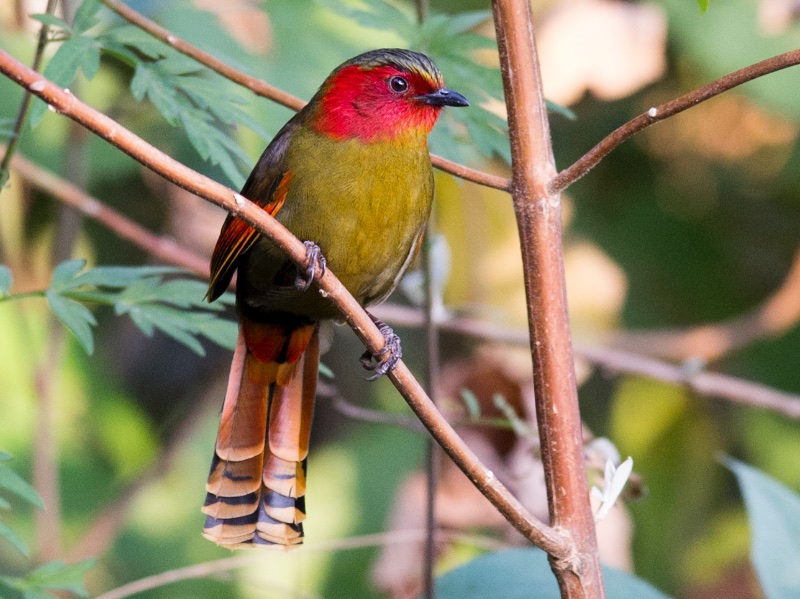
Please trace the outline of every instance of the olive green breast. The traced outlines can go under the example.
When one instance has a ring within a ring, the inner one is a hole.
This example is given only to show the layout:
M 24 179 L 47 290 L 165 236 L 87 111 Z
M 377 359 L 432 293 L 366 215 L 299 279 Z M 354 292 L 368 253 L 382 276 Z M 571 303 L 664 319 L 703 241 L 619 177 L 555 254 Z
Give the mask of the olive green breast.
M 368 305 L 382 301 L 394 288 L 413 258 L 430 213 L 433 193 L 433 173 L 424 137 L 365 144 L 356 140 L 334 141 L 304 126 L 295 132 L 285 155 L 285 172 L 291 173 L 287 197 L 276 217 L 301 240 L 311 240 L 318 244 L 330 268 L 361 304 Z M 320 318 L 333 316 L 330 309 L 313 288 L 304 294 L 280 293 L 270 287 L 276 259 L 283 260 L 269 241 L 263 237 L 253 249 L 245 264 L 249 286 L 261 289 L 263 301 L 250 297 L 248 303 L 270 310 L 285 310 Z M 261 275 L 261 281 L 251 280 Z

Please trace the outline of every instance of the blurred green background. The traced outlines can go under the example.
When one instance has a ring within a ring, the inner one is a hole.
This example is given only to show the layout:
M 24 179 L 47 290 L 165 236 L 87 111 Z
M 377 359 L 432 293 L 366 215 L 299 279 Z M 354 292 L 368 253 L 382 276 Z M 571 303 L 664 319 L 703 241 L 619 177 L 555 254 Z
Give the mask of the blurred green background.
M 650 129 L 620 147 L 565 194 L 565 245 L 574 338 L 598 345 L 611 332 L 688 326 L 724 321 L 754 308 L 780 286 L 795 258 L 800 238 L 800 148 L 798 137 L 800 71 L 791 69 L 749 84 Z M 53 352 L 53 326 L 46 303 L 36 299 L 0 304 L 0 449 L 16 456 L 15 468 L 30 481 L 44 383 L 52 385 L 63 530 L 51 532 L 56 554 L 99 558 L 87 581 L 92 594 L 165 570 L 230 556 L 200 537 L 204 485 L 231 353 L 210 345 L 204 359 L 163 336 L 147 337 L 108 310 L 97 310 L 97 351 L 90 358 L 68 334 L 63 352 Z M 800 490 L 800 435 L 796 423 L 770 413 L 693 395 L 680 387 L 595 370 L 584 376 L 579 395 L 585 420 L 596 435 L 609 437 L 624 456 L 631 455 L 649 493 L 629 506 L 634 524 L 633 555 L 637 574 L 676 597 L 758 597 L 747 562 L 748 530 L 735 482 L 716 460 L 723 452 L 740 458 Z M 799 45 L 800 26 L 777 0 L 712 2 L 706 14 L 694 3 L 670 0 L 654 5 L 586 1 L 535 3 L 548 97 L 574 111 L 575 121 L 554 114 L 551 124 L 557 164 L 563 169 L 616 127 L 649 108 L 733 70 Z M 139 595 L 148 598 L 376 597 L 369 573 L 377 548 L 348 549 L 332 541 L 385 530 L 394 493 L 406 473 L 421 467 L 426 439 L 419 433 L 346 419 L 325 397 L 319 400 L 309 463 L 307 548 L 289 553 L 271 552 L 250 566 L 213 579 L 182 582 Z M 210 2 L 138 0 L 128 3 L 180 36 L 248 72 L 307 100 L 334 66 L 363 49 L 404 44 L 409 35 L 368 27 L 310 0 L 275 0 L 233 3 L 215 16 Z M 39 127 L 25 131 L 19 152 L 45 168 L 79 182 L 96 197 L 140 223 L 208 256 L 224 214 L 163 184 L 122 153 L 47 111 Z M 435 228 L 446 236 L 452 257 L 444 298 L 448 309 L 504 325 L 525 326 L 525 314 L 519 253 L 510 197 L 438 174 Z M 13 269 L 16 292 L 46 288 L 59 243 L 93 264 L 142 264 L 150 258 L 94 222 L 75 218 L 14 174 L 0 196 L 0 261 Z M 148 102 L 136 102 L 127 88 L 132 72 L 106 56 L 91 82 L 79 76 L 73 92 L 191 167 L 233 185 L 220 168 L 203 161 L 180 128 L 170 127 Z M 777 336 L 761 338 L 714 361 L 708 368 L 800 394 L 800 327 Z M 336 326 L 333 348 L 324 358 L 339 394 L 358 405 L 408 414 L 402 399 L 386 380 L 367 385 L 356 359 L 362 350 L 348 329 Z M 507 176 L 501 152 L 487 157 L 486 149 L 503 142 L 498 133 L 455 121 L 446 123 L 431 141 L 433 150 Z M 23 15 L 44 10 L 44 3 L 7 2 L 0 6 L 0 47 L 30 65 L 39 25 Z M 271 136 L 291 113 L 230 84 L 248 112 Z M 121 495 L 131 498 L 118 533 L 106 542 L 85 545 L 87 532 Z M 410 366 L 424 374 L 424 336 L 420 330 L 399 329 Z M 432 16 L 489 9 L 484 0 L 431 0 Z M 16 117 L 22 90 L 0 77 L 0 120 Z M 268 140 L 244 125 L 231 131 L 253 163 Z M 35 549 L 33 513 L 20 507 L 6 519 Z M 443 337 L 444 360 L 470 352 L 477 343 L 454 333 Z M 29 563 L 4 545 L 0 551 L 0 572 L 24 572 Z M 452 60 L 444 79 L 470 82 L 471 67 Z M 493 68 L 497 56 L 481 48 L 462 57 Z M 475 68 L 477 88 L 500 80 Z M 596 20 L 580 35 L 587 14 L 606 14 L 611 21 Z M 477 101 L 496 111 L 497 89 Z M 477 23 L 475 33 L 492 35 L 491 22 Z M 598 36 L 623 23 L 628 34 Z M 392 301 L 409 303 L 399 292 Z

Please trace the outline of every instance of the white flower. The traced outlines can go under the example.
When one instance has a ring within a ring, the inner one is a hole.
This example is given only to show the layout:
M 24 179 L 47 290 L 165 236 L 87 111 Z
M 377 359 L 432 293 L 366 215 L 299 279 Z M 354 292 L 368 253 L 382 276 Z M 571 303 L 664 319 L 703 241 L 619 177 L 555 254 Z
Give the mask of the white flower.
M 596 522 L 601 520 L 607 516 L 609 512 L 616 502 L 632 472 L 633 461 L 630 456 L 617 467 L 609 458 L 605 465 L 603 489 L 601 490 L 596 487 L 592 487 L 591 492 L 591 496 L 601 501 L 597 509 L 594 516 Z

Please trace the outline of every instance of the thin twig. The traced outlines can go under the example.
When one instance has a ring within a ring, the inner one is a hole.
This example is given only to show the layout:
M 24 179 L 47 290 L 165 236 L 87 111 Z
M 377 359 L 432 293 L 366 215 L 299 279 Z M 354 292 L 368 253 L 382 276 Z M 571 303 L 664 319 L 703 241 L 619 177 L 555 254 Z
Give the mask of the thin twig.
M 262 209 L 239 194 L 178 162 L 132 133 L 112 119 L 93 109 L 0 49 L 0 70 L 13 81 L 31 90 L 62 114 L 82 124 L 150 169 L 194 194 L 214 203 L 247 222 L 274 241 L 295 264 L 302 265 L 306 263 L 306 246 Z M 431 433 L 455 462 L 508 521 L 533 543 L 553 555 L 565 558 L 570 546 L 562 534 L 535 518 L 481 463 L 437 410 L 404 363 L 400 361 L 388 376 Z M 331 271 L 327 270 L 318 281 L 319 291 L 328 297 L 357 335 L 374 355 L 384 347 L 384 338 L 369 316 Z
M 566 559 L 551 556 L 550 562 L 563 599 L 601 599 L 605 597 L 583 453 L 582 424 L 578 403 L 565 288 L 560 197 L 547 191 L 555 172 L 555 164 L 533 30 L 530 0 L 493 0 L 493 10 L 507 110 L 512 160 L 512 196 L 520 237 L 532 355 L 536 410 L 550 517 L 554 527 L 565 531 L 571 540 L 570 554 Z
M 205 278 L 209 275 L 208 259 L 197 255 L 179 245 L 174 239 L 157 235 L 121 214 L 66 180 L 40 167 L 20 155 L 15 155 L 11 164 L 12 168 L 31 184 L 47 193 L 59 201 L 80 211 L 86 216 L 99 222 L 122 238 L 127 240 L 161 260 L 183 267 Z M 0 152 L 4 148 L 0 143 Z
M 682 360 L 697 358 L 707 361 L 715 360 L 737 349 L 763 338 L 774 337 L 787 332 L 800 321 L 800 249 L 795 254 L 791 267 L 780 286 L 758 306 L 745 313 L 725 321 L 681 329 L 622 331 L 611 334 L 604 342 L 617 348 L 664 358 Z
M 674 115 L 735 87 L 754 79 L 800 63 L 800 50 L 794 50 L 762 61 L 738 70 L 668 102 L 652 108 L 619 127 L 573 164 L 559 173 L 549 184 L 550 193 L 559 193 L 586 174 L 615 148 L 638 132 L 651 125 Z
M 96 599 L 123 599 L 150 590 L 184 580 L 210 577 L 217 574 L 261 563 L 266 559 L 262 551 L 256 551 L 233 557 L 225 558 L 167 571 L 129 583 L 97 596 Z M 304 552 L 322 552 L 352 550 L 394 544 L 416 544 L 425 537 L 426 530 L 400 530 L 364 535 L 343 539 L 336 539 L 325 541 L 306 541 Z M 437 535 L 445 539 L 475 546 L 482 549 L 495 551 L 508 548 L 506 543 L 499 542 L 494 538 L 439 531 Z
M 24 94 L 8 145 L 5 150 L 2 161 L 0 161 L 0 194 L 8 179 L 8 171 L 11 160 L 15 153 L 25 125 L 31 102 L 33 98 L 32 94 L 26 90 Z M 43 23 L 40 30 L 36 49 L 32 65 L 32 69 L 36 71 L 40 69 L 49 30 L 49 25 Z M 54 13 L 58 0 L 48 0 L 45 12 L 50 15 Z
M 661 381 L 672 382 L 686 387 L 696 393 L 706 396 L 716 397 L 751 407 L 771 410 L 794 419 L 800 419 L 800 396 L 783 392 L 745 380 L 710 372 L 693 370 L 691 365 L 677 366 L 653 359 L 623 351 L 603 348 L 576 347 L 576 354 L 611 371 L 642 375 Z
M 783 392 L 770 387 L 739 378 L 680 365 L 676 365 L 632 352 L 611 348 L 577 344 L 573 347 L 575 356 L 590 363 L 616 373 L 638 375 L 685 386 L 693 392 L 703 396 L 719 398 L 758 409 L 767 409 L 795 419 L 800 419 L 800 395 Z M 466 318 L 450 318 L 439 323 L 440 330 L 462 334 L 487 341 L 502 342 L 525 346 L 529 343 L 528 333 L 523 329 L 504 327 L 487 322 Z M 424 313 L 420 310 L 394 304 L 385 304 L 372 310 L 374 315 L 394 326 L 424 327 Z
M 195 46 L 187 42 L 129 7 L 119 0 L 100 0 L 104 5 L 132 24 L 140 28 L 156 38 L 228 79 L 250 90 L 257 95 L 273 101 L 285 107 L 298 111 L 305 105 L 304 101 L 274 86 L 231 67 Z M 434 166 L 457 177 L 500 190 L 508 190 L 510 183 L 508 179 L 473 169 L 432 154 L 431 159 Z
M 333 398 L 333 407 L 342 414 L 352 419 L 377 424 L 381 424 L 403 428 L 417 432 L 425 432 L 426 429 L 422 425 L 417 418 L 412 417 L 401 414 L 395 414 L 363 407 L 351 403 L 339 396 Z
M 66 338 L 64 329 L 52 313 L 47 317 L 48 336 L 47 334 L 44 354 L 36 367 L 35 376 L 36 398 L 36 432 L 32 460 L 32 475 L 34 486 L 42 499 L 46 509 L 36 511 L 34 516 L 37 559 L 42 562 L 50 561 L 61 558 L 62 549 L 61 536 L 62 511 L 58 459 L 58 442 L 55 434 L 57 418 L 57 401 L 59 394 L 57 382 L 66 346 Z

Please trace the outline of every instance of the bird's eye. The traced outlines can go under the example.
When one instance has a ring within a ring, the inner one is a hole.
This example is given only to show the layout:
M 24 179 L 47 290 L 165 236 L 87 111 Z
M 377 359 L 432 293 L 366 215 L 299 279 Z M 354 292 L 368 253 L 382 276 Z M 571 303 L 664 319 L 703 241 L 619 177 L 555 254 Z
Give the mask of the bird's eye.
M 392 91 L 397 94 L 401 94 L 407 91 L 409 86 L 408 82 L 405 78 L 398 76 L 393 76 L 389 81 L 389 86 Z

